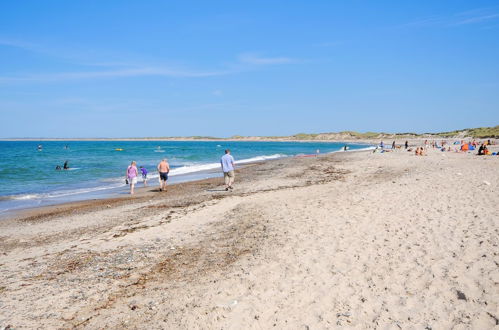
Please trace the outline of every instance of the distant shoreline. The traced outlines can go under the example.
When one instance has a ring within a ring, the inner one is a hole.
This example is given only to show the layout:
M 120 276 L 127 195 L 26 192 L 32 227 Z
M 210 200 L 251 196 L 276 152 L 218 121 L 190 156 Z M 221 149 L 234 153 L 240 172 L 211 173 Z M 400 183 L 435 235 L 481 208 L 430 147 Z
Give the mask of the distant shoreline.
M 235 142 L 308 142 L 322 142 L 326 143 L 331 142 L 358 142 L 376 140 L 378 139 L 333 139 L 323 140 L 305 139 L 267 138 L 243 138 L 239 139 L 225 138 L 203 139 L 177 138 L 67 138 L 69 139 L 61 138 L 6 138 L 4 139 L 0 139 L 0 142 L 13 142 L 20 141 L 32 142 L 45 141 L 49 142 L 84 141 L 94 142 L 97 141 L 167 141 L 190 142 L 222 142 L 226 141 Z
M 302 133 L 286 136 L 249 136 L 233 135 L 229 137 L 200 136 L 196 135 L 179 137 L 130 137 L 110 138 L 102 137 L 80 138 L 44 138 L 40 137 L 6 138 L 0 138 L 0 141 L 254 141 L 283 142 L 287 141 L 292 142 L 317 142 L 321 141 L 326 142 L 348 142 L 355 141 L 360 142 L 365 141 L 388 140 L 394 140 L 449 139 L 467 139 L 471 138 L 480 139 L 499 138 L 499 125 L 492 127 L 487 127 L 469 128 L 447 132 L 423 133 L 405 132 L 397 133 L 375 132 L 366 132 L 362 133 L 354 131 L 348 131 L 321 133 Z
M 0 139 L 0 142 L 114 142 L 134 141 L 141 142 L 163 142 L 167 141 L 172 142 L 286 142 L 295 143 L 299 142 L 304 143 L 354 143 L 377 144 L 381 141 L 389 142 L 394 141 L 401 142 L 399 141 L 418 142 L 428 140 L 470 140 L 468 139 L 485 140 L 489 139 L 498 143 L 499 139 L 493 138 L 456 137 L 429 136 L 419 137 L 404 137 L 406 136 L 390 137 L 368 138 L 354 138 L 328 139 L 302 139 L 280 138 L 215 138 L 211 139 L 179 138 L 66 138 L 20 138 Z

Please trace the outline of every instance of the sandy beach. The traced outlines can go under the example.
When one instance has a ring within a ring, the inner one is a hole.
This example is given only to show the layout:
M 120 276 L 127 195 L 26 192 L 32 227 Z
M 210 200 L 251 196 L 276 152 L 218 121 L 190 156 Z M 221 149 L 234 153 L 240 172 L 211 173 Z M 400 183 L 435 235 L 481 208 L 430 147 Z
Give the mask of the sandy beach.
M 27 211 L 0 222 L 0 327 L 44 329 L 89 328 L 210 329 L 324 329 L 346 327 L 357 329 L 490 329 L 499 326 L 499 157 L 430 150 L 427 156 L 418 157 L 403 150 L 384 153 L 361 152 L 339 153 L 307 158 L 287 158 L 249 165 L 237 171 L 235 190 L 229 193 L 222 189 L 222 179 L 217 178 L 171 186 L 167 193 L 157 193 L 157 187 L 141 189 L 136 196 L 61 205 Z

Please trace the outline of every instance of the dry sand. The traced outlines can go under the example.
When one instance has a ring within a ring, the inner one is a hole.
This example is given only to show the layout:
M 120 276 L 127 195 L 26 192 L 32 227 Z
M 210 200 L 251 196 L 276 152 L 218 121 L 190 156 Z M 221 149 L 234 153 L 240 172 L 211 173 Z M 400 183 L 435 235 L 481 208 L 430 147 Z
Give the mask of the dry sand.
M 224 192 L 219 178 L 179 185 L 165 194 L 147 190 L 132 198 L 79 203 L 39 210 L 0 222 L 0 327 L 29 328 L 48 328 L 251 329 L 286 328 L 291 329 L 364 328 L 413 329 L 490 329 L 499 325 L 499 215 L 499 157 L 479 157 L 471 154 L 445 153 L 430 150 L 428 157 L 421 157 L 402 151 L 381 154 L 368 152 L 344 153 L 313 158 L 285 159 L 252 165 L 237 172 L 235 192 Z

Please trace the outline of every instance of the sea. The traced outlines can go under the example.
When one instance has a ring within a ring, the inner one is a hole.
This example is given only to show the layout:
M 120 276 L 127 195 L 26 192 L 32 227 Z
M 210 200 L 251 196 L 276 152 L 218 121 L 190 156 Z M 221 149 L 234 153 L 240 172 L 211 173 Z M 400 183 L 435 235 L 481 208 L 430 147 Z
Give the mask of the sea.
M 160 159 L 167 158 L 171 167 L 169 183 L 172 184 L 221 176 L 219 160 L 225 149 L 230 149 L 233 156 L 239 165 L 286 157 L 324 153 L 339 152 L 343 150 L 345 143 L 313 142 L 258 142 L 236 141 L 62 141 L 0 141 L 0 216 L 16 210 L 74 201 L 112 197 L 128 194 L 128 187 L 125 182 L 125 170 L 134 159 L 138 166 L 144 166 L 149 172 L 149 186 L 159 185 L 156 167 Z M 349 150 L 360 150 L 370 146 L 361 144 L 348 144 Z M 57 165 L 62 167 L 66 161 L 70 169 L 56 170 Z M 138 187 L 143 185 L 140 179 Z

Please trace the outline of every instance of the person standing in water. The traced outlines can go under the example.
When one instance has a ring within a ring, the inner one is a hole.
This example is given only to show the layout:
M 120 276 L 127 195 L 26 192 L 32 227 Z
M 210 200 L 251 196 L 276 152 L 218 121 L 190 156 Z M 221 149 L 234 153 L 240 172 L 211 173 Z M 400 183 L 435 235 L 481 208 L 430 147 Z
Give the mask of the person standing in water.
M 66 160 L 63 166 L 64 171 L 65 170 L 68 170 L 69 168 L 68 161 Z
M 168 174 L 170 170 L 170 167 L 168 163 L 166 158 L 165 158 L 158 164 L 157 168 L 160 178 L 160 191 L 166 191 L 167 186 Z
M 133 195 L 134 193 L 134 188 L 137 183 L 138 172 L 135 161 L 133 161 L 132 160 L 131 165 L 128 166 L 126 173 L 126 177 L 127 183 L 131 184 L 130 185 L 130 194 Z
M 145 187 L 147 186 L 147 176 L 148 172 L 146 168 L 142 166 L 140 166 L 140 170 L 142 175 L 143 182 Z
M 225 190 L 228 191 L 229 189 L 233 189 L 232 185 L 234 181 L 235 177 L 235 163 L 234 158 L 231 156 L 229 148 L 225 150 L 225 155 L 221 157 L 221 165 L 224 176 Z
M 406 139 L 405 144 L 405 149 L 408 149 L 408 142 Z

